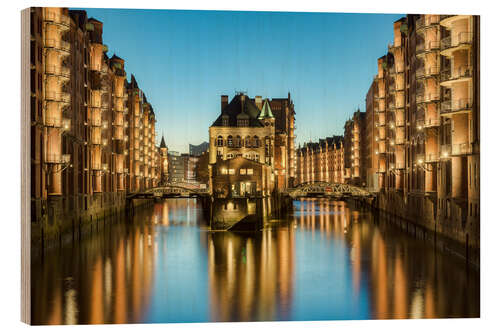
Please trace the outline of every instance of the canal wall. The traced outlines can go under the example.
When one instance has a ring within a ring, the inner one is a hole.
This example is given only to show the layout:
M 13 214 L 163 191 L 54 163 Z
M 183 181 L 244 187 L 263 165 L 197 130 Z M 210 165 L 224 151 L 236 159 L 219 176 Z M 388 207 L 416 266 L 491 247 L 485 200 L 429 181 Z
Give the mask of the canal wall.
M 210 213 L 210 229 L 215 230 L 257 230 L 263 227 L 269 218 L 279 218 L 285 215 L 292 206 L 292 198 L 276 193 L 267 197 L 257 197 L 249 198 L 245 197 L 235 198 L 214 198 L 209 209 Z M 245 226 L 236 226 L 241 223 Z
M 411 230 L 422 238 L 428 238 L 435 242 L 436 246 L 445 251 L 453 253 L 476 266 L 479 266 L 480 256 L 480 237 L 479 218 L 475 218 L 468 216 L 460 205 L 452 201 L 447 204 L 446 210 L 440 210 L 434 197 L 422 195 L 405 195 L 400 192 L 386 192 L 380 191 L 370 205 L 374 209 L 378 210 L 380 215 L 393 221 L 402 221 L 407 222 L 407 225 L 403 224 L 404 229 Z
M 32 211 L 31 234 L 31 255 L 35 258 L 46 250 L 60 247 L 71 242 L 77 241 L 103 228 L 106 224 L 110 224 L 117 220 L 122 220 L 130 213 L 149 205 L 153 203 L 153 199 L 141 199 L 127 200 L 124 192 L 117 193 L 96 193 L 91 196 L 80 196 L 75 198 L 69 197 L 55 197 L 51 198 L 45 202 L 39 202 Z

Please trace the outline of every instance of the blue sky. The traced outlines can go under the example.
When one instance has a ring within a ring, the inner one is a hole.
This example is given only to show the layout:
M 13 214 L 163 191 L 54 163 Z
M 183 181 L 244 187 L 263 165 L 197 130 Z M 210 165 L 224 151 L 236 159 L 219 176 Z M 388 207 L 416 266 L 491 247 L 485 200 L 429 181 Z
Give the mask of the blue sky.
M 342 134 L 344 122 L 358 106 L 364 111 L 366 94 L 376 69 L 377 58 L 387 53 L 387 46 L 393 39 L 393 22 L 404 15 L 319 13 L 196 11 L 98 9 L 86 9 L 88 14 L 104 23 L 103 41 L 109 48 L 108 55 L 115 53 L 124 59 L 128 78 L 133 74 L 155 110 L 159 139 L 163 132 L 169 149 L 184 152 L 188 151 L 188 143 L 197 144 L 208 139 L 208 128 L 220 112 L 220 94 L 226 94 L 232 97 L 236 91 L 246 91 L 249 96 L 286 97 L 289 91 L 295 104 L 298 143 L 336 134 Z

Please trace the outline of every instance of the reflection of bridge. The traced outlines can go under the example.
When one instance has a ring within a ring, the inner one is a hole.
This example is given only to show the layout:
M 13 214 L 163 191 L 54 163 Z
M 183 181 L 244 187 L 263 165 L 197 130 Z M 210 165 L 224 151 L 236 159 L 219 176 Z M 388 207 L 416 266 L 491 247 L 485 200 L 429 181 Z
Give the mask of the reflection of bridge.
M 200 185 L 188 183 L 168 183 L 161 186 L 138 192 L 132 192 L 127 195 L 127 199 L 136 199 L 157 198 L 180 197 L 194 197 L 207 196 L 210 194 L 207 188 L 202 188 Z
M 316 181 L 314 182 L 308 182 L 300 184 L 292 188 L 286 189 L 286 194 L 293 198 L 323 196 L 330 197 L 339 199 L 348 197 L 361 198 L 366 198 L 373 197 L 373 194 L 362 188 L 347 184 L 331 183 L 320 181 Z

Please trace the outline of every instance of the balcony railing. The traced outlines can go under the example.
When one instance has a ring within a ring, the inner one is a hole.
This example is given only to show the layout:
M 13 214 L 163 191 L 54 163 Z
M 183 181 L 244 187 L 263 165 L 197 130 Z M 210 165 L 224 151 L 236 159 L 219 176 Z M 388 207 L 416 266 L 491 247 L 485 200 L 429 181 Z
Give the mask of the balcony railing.
M 61 102 L 65 103 L 69 103 L 70 101 L 70 94 L 65 92 L 61 92 L 47 91 L 45 94 L 45 99 L 47 100 Z
M 401 120 L 398 120 L 395 122 L 397 128 L 398 127 L 404 127 L 405 125 L 405 121 Z
M 445 144 L 441 145 L 441 153 L 440 158 L 445 159 L 449 158 L 451 154 L 451 151 L 452 149 L 450 144 Z
M 473 100 L 470 98 L 462 98 L 464 99 L 447 100 L 442 102 L 441 105 L 441 114 L 466 111 L 471 110 L 471 109 L 473 105 Z
M 396 169 L 405 169 L 405 163 L 403 162 L 396 162 L 395 164 L 394 162 L 395 168 Z
M 433 66 L 429 67 L 421 67 L 416 70 L 416 77 L 417 79 L 434 76 L 440 74 L 439 69 L 440 68 L 436 66 Z
M 442 51 L 460 46 L 461 45 L 468 45 L 472 44 L 473 38 L 473 33 L 471 32 L 460 32 L 460 33 L 446 37 L 441 40 L 440 47 Z
M 416 21 L 415 26 L 416 24 L 416 30 L 420 30 L 422 29 L 431 27 L 435 25 L 439 25 L 440 21 L 440 16 L 438 15 L 430 15 L 428 16 L 422 17 L 417 20 Z
M 403 145 L 405 141 L 405 139 L 401 137 L 396 137 L 395 140 L 395 144 L 398 145 Z
M 440 41 L 427 41 L 425 42 L 421 42 L 416 45 L 416 53 L 417 55 L 429 52 L 438 51 L 440 48 Z
M 44 47 L 48 48 L 52 48 L 69 53 L 70 51 L 70 43 L 67 42 L 63 40 L 57 39 L 52 39 L 49 38 L 45 39 Z
M 435 102 L 440 100 L 440 95 L 435 93 L 431 93 L 427 94 L 417 94 L 416 97 L 416 102 L 419 103 L 424 103 Z
M 441 82 L 456 80 L 462 79 L 465 78 L 471 78 L 473 70 L 472 71 L 472 66 L 458 66 L 460 67 L 454 69 L 453 71 L 450 69 L 441 72 Z
M 70 155 L 71 154 L 47 154 L 46 157 L 45 161 L 46 163 L 59 164 L 65 164 L 69 163 L 71 158 Z
M 431 163 L 438 162 L 439 160 L 439 155 L 436 153 L 427 153 L 425 156 L 425 162 L 427 163 Z
M 459 144 L 452 144 L 452 149 L 451 151 L 452 155 L 460 155 L 471 154 L 472 152 L 472 144 L 468 143 L 463 143 Z
M 55 24 L 57 24 L 66 29 L 69 29 L 70 25 L 70 20 L 69 16 L 59 14 L 46 10 L 44 14 L 44 20 L 45 22 L 49 22 Z
M 46 74 L 58 76 L 69 79 L 70 77 L 70 70 L 69 68 L 65 66 L 55 65 L 51 65 L 47 64 L 45 67 L 45 72 Z
M 427 128 L 436 127 L 440 126 L 440 118 L 428 118 L 424 120 L 423 127 Z
M 101 118 L 96 118 L 92 117 L 91 120 L 91 126 L 98 127 L 102 126 L 102 122 Z

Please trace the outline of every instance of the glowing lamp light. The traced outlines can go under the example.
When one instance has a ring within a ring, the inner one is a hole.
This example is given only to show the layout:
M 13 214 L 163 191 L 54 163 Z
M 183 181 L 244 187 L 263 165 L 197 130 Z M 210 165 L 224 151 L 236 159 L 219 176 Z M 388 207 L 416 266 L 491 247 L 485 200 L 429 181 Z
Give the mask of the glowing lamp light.
M 420 158 L 418 161 L 418 164 L 422 164 L 423 162 L 422 158 L 421 160 Z
M 420 124 L 417 128 L 419 131 L 422 130 L 422 126 Z
M 444 158 L 447 158 L 449 154 L 447 153 L 449 152 L 444 152 L 443 155 Z

